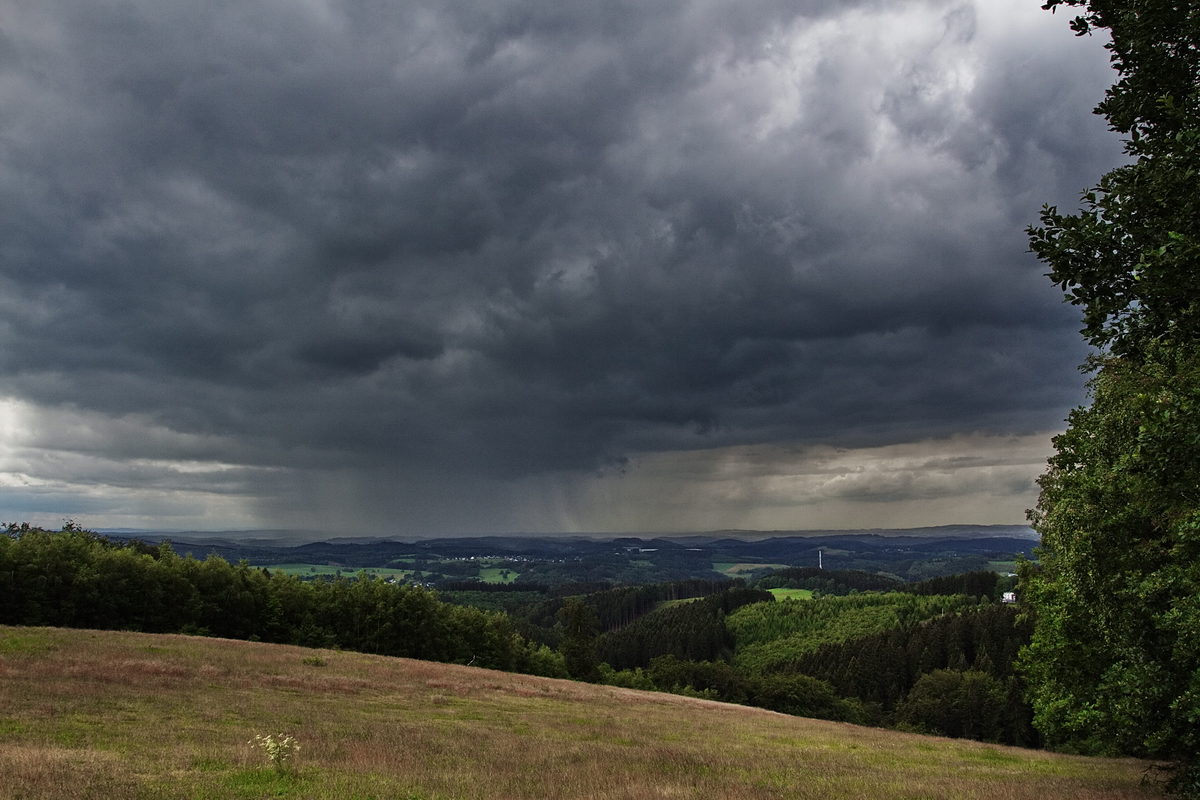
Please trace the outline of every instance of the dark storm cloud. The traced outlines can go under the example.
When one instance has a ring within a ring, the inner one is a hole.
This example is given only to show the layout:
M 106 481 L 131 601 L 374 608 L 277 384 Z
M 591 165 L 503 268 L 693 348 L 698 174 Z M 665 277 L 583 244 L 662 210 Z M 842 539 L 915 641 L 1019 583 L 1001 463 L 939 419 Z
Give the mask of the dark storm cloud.
M 53 1 L 0 11 L 0 297 L 0 388 L 32 403 L 142 421 L 185 438 L 128 437 L 122 458 L 216 458 L 249 467 L 393 468 L 415 465 L 501 477 L 619 463 L 625 453 L 780 440 L 868 446 L 968 431 L 1023 433 L 1053 429 L 1080 396 L 1078 322 L 1026 253 L 1022 231 L 1043 201 L 1067 203 L 1116 159 L 1115 143 L 1087 113 L 1107 81 L 1100 52 L 1083 60 L 1070 36 L 993 30 L 973 3 L 452 2 L 448 3 Z

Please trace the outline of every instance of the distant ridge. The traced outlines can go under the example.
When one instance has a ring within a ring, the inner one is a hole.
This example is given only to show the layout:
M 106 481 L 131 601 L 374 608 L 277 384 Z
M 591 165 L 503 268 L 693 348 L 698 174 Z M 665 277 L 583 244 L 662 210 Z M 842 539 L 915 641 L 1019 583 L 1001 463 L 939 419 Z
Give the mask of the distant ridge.
M 514 540 L 607 541 L 622 539 L 662 540 L 693 545 L 704 545 L 723 540 L 750 541 L 797 538 L 822 539 L 841 537 L 869 537 L 892 538 L 900 537 L 958 539 L 1011 538 L 1037 540 L 1039 535 L 1027 525 L 986 525 L 959 524 L 910 528 L 763 530 L 734 529 L 690 532 L 600 532 L 578 533 L 554 532 L 532 533 L 528 532 L 430 535 L 423 536 L 351 535 L 335 531 L 260 529 L 214 531 L 133 529 L 129 528 L 98 529 L 97 532 L 120 538 L 137 538 L 149 541 L 169 541 L 208 546 L 238 546 L 289 547 L 318 542 L 345 544 L 369 544 L 383 542 L 414 543 L 424 541 L 456 541 L 489 540 L 510 542 Z
M 958 539 L 1013 538 L 1037 540 L 1040 536 L 1028 525 L 965 525 L 964 524 L 910 528 L 838 529 L 759 531 L 736 529 L 690 534 L 653 534 L 654 538 L 701 544 L 724 540 L 760 541 L 770 539 L 804 538 L 863 537 L 867 536 L 893 538 L 897 537 Z

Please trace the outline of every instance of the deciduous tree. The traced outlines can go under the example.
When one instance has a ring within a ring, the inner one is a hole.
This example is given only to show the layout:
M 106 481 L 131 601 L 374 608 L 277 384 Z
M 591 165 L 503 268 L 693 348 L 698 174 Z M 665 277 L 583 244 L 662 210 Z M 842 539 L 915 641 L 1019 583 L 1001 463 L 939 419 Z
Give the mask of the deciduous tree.
M 1022 586 L 1037 615 L 1033 641 L 1022 659 L 1038 726 L 1050 742 L 1095 751 L 1173 759 L 1179 768 L 1173 787 L 1188 796 L 1200 797 L 1200 536 L 1200 136 L 1200 3 L 1163 0 L 1051 0 L 1043 7 L 1082 6 L 1071 26 L 1081 35 L 1105 28 L 1117 80 L 1097 109 L 1125 139 L 1130 162 L 1104 175 L 1073 216 L 1043 208 L 1041 227 L 1030 228 L 1032 249 L 1051 267 L 1049 275 L 1083 311 L 1084 337 L 1098 349 L 1091 361 L 1091 405 L 1071 413 L 1068 431 L 1055 439 L 1057 453 L 1040 482 L 1043 491 L 1031 519 L 1042 538 L 1041 568 L 1024 567 Z

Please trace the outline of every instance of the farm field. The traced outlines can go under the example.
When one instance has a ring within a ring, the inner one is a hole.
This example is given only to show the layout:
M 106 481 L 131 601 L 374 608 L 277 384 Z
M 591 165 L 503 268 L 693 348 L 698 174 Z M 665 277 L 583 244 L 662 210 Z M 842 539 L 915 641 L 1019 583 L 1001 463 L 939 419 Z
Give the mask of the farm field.
M 749 573 L 779 569 L 784 569 L 788 565 L 782 564 L 748 563 L 717 562 L 713 564 L 713 570 L 717 572 L 732 578 L 743 577 Z
M 284 564 L 271 564 L 261 567 L 273 571 L 280 571 L 303 578 L 325 577 L 330 580 L 338 576 L 353 577 L 364 571 L 370 576 L 401 581 L 411 580 L 417 571 L 416 567 L 409 568 L 385 567 L 361 567 L 332 564 L 298 563 L 286 563 Z M 513 570 L 504 559 L 477 559 L 478 575 L 469 577 L 477 577 L 485 583 L 513 583 L 520 574 Z M 434 562 L 421 567 L 422 576 L 427 576 L 432 570 L 439 577 L 441 562 Z M 397 561 L 411 562 L 415 559 L 397 559 Z
M 479 576 L 481 581 L 488 583 L 513 583 L 520 574 L 506 568 L 496 567 L 486 567 L 480 569 Z
M 297 563 L 291 564 L 268 565 L 266 569 L 283 572 L 301 577 L 312 577 L 323 576 L 327 578 L 332 578 L 341 575 L 348 577 L 352 577 L 363 571 L 372 576 L 387 579 L 405 580 L 412 574 L 412 570 L 390 568 L 334 566 L 319 564 L 309 564 Z
M 444 800 L 574 798 L 779 798 L 932 799 L 1152 798 L 1157 790 L 1139 785 L 1146 762 L 1085 758 L 815 721 L 704 700 L 395 658 L 208 638 L 116 632 L 0 627 L 0 797 L 27 800 L 87 798 L 282 798 Z M 276 771 L 248 744 L 257 733 L 295 736 L 301 748 L 292 768 Z

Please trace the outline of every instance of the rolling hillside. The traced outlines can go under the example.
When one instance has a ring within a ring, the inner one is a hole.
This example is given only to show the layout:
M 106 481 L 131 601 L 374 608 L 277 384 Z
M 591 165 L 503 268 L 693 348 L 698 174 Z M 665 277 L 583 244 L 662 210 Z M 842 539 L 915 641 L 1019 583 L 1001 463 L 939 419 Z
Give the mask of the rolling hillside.
M 448 800 L 463 798 L 885 798 L 1006 799 L 1155 797 L 1155 790 L 1138 785 L 1147 764 L 1131 760 L 1089 759 L 814 721 L 703 700 L 381 656 L 187 636 L 0 626 L 0 798 L 290 798 Z M 294 735 L 302 747 L 291 769 L 278 772 L 248 743 L 256 734 Z

